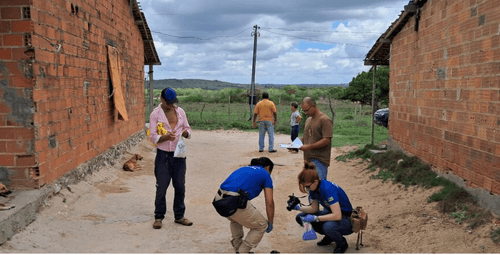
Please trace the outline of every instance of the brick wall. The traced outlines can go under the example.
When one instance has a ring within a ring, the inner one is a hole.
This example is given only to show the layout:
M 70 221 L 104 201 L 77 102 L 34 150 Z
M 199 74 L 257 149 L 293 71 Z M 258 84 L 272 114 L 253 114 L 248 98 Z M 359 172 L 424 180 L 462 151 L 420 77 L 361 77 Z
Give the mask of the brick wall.
M 1 43 L 0 48 L 0 68 L 2 72 L 0 89 L 0 182 L 8 182 L 13 187 L 35 187 L 51 182 L 84 162 L 89 160 L 144 128 L 144 90 L 143 79 L 144 53 L 141 35 L 132 16 L 128 0 L 0 0 Z M 113 101 L 108 68 L 106 45 L 113 45 L 120 51 L 122 89 L 130 121 L 117 120 Z M 21 102 L 15 104 L 10 101 Z
M 394 39 L 391 46 L 390 73 L 390 116 L 389 135 L 403 150 L 420 158 L 444 172 L 450 172 L 464 179 L 468 187 L 481 187 L 495 194 L 500 195 L 500 6 L 497 0 L 429 0 L 422 9 L 417 32 L 415 28 L 417 20 L 415 15 Z

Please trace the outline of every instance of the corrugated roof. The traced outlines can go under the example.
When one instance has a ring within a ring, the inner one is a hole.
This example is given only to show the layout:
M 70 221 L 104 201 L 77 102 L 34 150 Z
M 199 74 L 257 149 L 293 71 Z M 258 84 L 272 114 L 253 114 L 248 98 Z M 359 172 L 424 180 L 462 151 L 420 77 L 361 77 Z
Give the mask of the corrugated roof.
M 144 58 L 145 56 L 144 63 L 146 65 L 162 65 L 159 58 L 155 47 L 153 38 L 145 17 L 144 13 L 140 10 L 140 6 L 137 0 L 129 0 L 131 5 L 132 11 L 132 15 L 134 16 L 135 22 L 139 29 L 144 43 Z
M 392 40 L 402 29 L 410 19 L 412 17 L 416 14 L 418 9 L 422 7 L 428 0 L 410 0 L 408 5 L 405 6 L 404 9 L 396 20 L 389 27 L 377 40 L 366 56 L 364 60 L 364 65 L 389 65 L 390 51 Z

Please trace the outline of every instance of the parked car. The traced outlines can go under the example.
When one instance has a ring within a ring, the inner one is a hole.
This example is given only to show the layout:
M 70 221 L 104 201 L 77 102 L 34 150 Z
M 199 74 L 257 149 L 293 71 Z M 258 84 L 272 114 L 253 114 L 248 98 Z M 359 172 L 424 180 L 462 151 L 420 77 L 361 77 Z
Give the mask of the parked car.
M 379 125 L 383 126 L 387 128 L 388 126 L 389 112 L 389 108 L 384 108 L 377 110 L 374 115 L 374 122 Z

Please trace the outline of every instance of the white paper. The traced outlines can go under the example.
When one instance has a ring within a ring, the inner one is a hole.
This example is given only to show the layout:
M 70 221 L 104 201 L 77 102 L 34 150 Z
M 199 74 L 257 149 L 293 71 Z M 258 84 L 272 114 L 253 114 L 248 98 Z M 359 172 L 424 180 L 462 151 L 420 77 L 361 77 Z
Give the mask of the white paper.
M 279 147 L 282 148 L 298 149 L 299 148 L 303 145 L 302 141 L 297 137 L 291 144 L 280 144 Z

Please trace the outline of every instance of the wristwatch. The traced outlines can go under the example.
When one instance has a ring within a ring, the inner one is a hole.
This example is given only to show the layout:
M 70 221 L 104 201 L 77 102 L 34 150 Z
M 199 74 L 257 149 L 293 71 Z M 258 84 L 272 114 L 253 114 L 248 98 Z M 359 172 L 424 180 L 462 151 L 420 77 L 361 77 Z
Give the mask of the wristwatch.
M 320 222 L 319 216 L 315 216 L 314 220 L 315 218 L 315 222 Z

